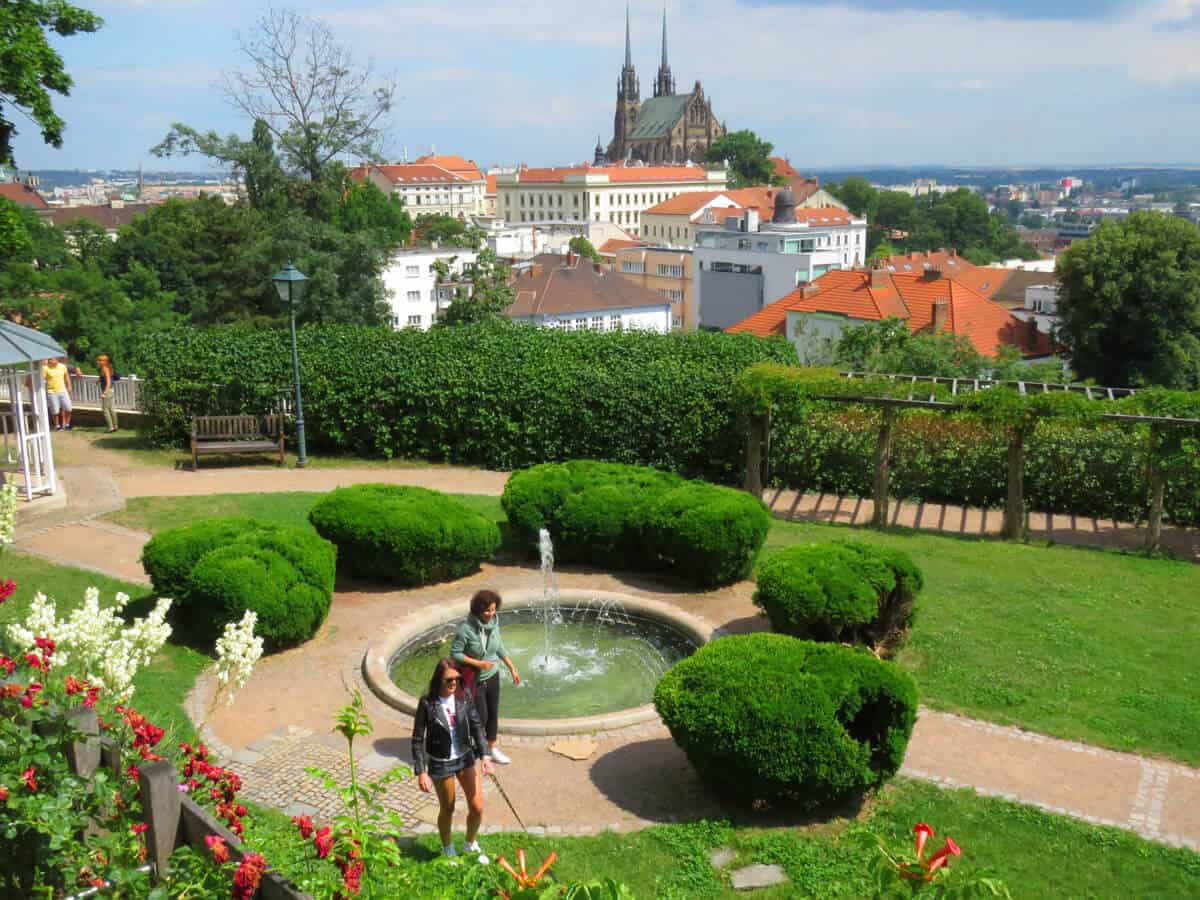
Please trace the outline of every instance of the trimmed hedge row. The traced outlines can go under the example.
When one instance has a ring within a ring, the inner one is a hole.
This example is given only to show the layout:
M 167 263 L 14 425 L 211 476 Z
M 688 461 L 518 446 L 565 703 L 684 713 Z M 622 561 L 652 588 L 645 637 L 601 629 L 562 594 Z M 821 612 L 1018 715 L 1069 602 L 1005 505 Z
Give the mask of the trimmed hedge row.
M 318 533 L 337 547 L 341 570 L 350 574 L 373 579 L 384 578 L 409 586 L 462 577 L 477 570 L 480 563 L 494 556 L 502 539 L 497 524 L 446 494 L 424 488 L 383 484 L 363 484 L 335 489 L 326 495 L 309 511 L 309 520 Z
M 374 457 L 409 457 L 477 465 L 504 470 L 571 458 L 596 458 L 648 465 L 722 483 L 740 482 L 745 440 L 733 398 L 733 377 L 747 366 L 765 360 L 794 361 L 794 349 L 783 339 L 766 341 L 750 335 L 565 332 L 499 323 L 417 331 L 317 325 L 303 328 L 298 335 L 309 449 Z M 181 444 L 194 414 L 258 413 L 270 408 L 291 384 L 290 352 L 286 331 L 225 326 L 165 332 L 147 343 L 142 404 L 154 416 L 149 435 L 162 445 Z
M 179 625 L 191 638 L 207 643 L 220 634 L 225 624 L 239 620 L 247 609 L 258 613 L 257 633 L 264 638 L 264 647 L 274 650 L 301 643 L 314 635 L 326 617 L 331 604 L 337 552 L 333 544 L 306 530 L 245 518 L 208 519 L 157 534 L 144 546 L 141 559 L 158 595 L 174 598 L 173 612 Z
M 654 695 L 655 707 L 698 773 L 720 794 L 745 806 L 761 800 L 815 806 L 882 784 L 900 768 L 916 717 L 918 697 L 912 677 L 895 665 L 877 659 L 869 653 L 835 645 L 803 641 L 784 635 L 760 633 L 719 638 L 677 664 L 661 678 Z
M 536 546 L 539 529 L 548 528 L 554 540 L 556 559 L 566 562 L 584 562 L 616 568 L 640 570 L 667 569 L 702 586 L 725 584 L 741 578 L 761 547 L 771 521 L 763 502 L 742 492 L 701 482 L 687 481 L 679 476 L 650 468 L 576 459 L 564 464 L 545 464 L 512 474 L 500 499 L 510 522 L 530 548 Z
M 1144 430 L 1103 424 L 1089 425 L 1045 419 L 1026 440 L 1025 491 L 1029 509 L 1127 521 L 1144 520 L 1148 507 L 1146 482 L 1147 448 Z M 912 410 L 899 416 L 893 434 L 890 469 L 890 491 L 897 497 L 978 507 L 1003 507 L 1007 491 L 1006 444 L 1004 436 L 969 418 Z M 859 408 L 822 405 L 803 417 L 784 408 L 773 417 L 770 453 L 771 478 L 778 483 L 799 489 L 860 496 L 871 496 L 878 415 Z M 1200 440 L 1194 440 L 1194 451 L 1166 471 L 1165 517 L 1177 525 L 1200 526 Z
M 806 544 L 789 548 L 767 557 L 758 568 L 754 602 L 765 610 L 774 631 L 817 641 L 848 641 L 877 645 L 910 624 L 917 594 L 923 586 L 923 576 L 905 552 L 853 541 L 830 544 Z

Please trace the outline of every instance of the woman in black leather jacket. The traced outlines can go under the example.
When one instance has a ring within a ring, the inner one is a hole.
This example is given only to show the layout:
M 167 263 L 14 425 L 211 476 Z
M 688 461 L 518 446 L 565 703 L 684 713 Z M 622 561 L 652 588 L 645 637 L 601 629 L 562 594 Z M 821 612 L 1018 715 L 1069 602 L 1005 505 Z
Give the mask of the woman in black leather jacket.
M 425 792 L 436 791 L 439 803 L 438 827 L 445 857 L 458 856 L 452 842 L 451 827 L 455 804 L 455 778 L 460 783 L 469 805 L 464 853 L 482 853 L 477 837 L 483 813 L 482 780 L 477 773 L 476 762 L 481 756 L 483 775 L 489 775 L 493 772 L 490 754 L 483 727 L 474 703 L 458 697 L 462 681 L 459 665 L 451 659 L 443 658 L 437 663 L 426 694 L 418 700 L 412 739 L 412 751 L 419 788 Z

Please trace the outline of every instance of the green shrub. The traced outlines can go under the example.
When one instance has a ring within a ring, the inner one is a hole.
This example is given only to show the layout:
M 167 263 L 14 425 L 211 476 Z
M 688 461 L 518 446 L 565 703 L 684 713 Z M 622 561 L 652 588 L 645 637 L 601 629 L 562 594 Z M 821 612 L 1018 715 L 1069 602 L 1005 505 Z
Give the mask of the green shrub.
M 745 442 L 733 397 L 733 377 L 745 367 L 762 360 L 795 361 L 795 351 L 786 340 L 710 333 L 565 332 L 499 323 L 418 331 L 320 325 L 304 327 L 297 336 L 304 377 L 304 400 L 309 450 L 382 457 L 411 457 L 511 470 L 549 461 L 592 458 L 647 465 L 721 483 L 740 482 Z M 162 333 L 147 341 L 141 402 L 152 418 L 149 435 L 158 443 L 181 445 L 194 414 L 260 413 L 272 407 L 291 384 L 290 347 L 286 330 L 220 326 Z
M 729 583 L 744 574 L 765 539 L 770 517 L 761 501 L 742 492 L 700 482 L 689 482 L 676 475 L 648 468 L 580 459 L 560 464 L 544 464 L 512 474 L 502 496 L 502 506 L 521 539 L 530 547 L 535 546 L 539 529 L 548 528 L 554 540 L 557 561 L 578 562 L 635 570 L 667 569 L 702 586 Z
M 723 796 L 747 805 L 759 801 L 819 805 L 880 784 L 900 768 L 917 713 L 917 696 L 912 677 L 892 663 L 879 660 L 869 653 L 840 646 L 803 641 L 784 635 L 760 633 L 719 638 L 671 668 L 660 681 L 654 694 L 655 707 L 701 777 Z
M 342 571 L 361 577 L 388 580 L 410 586 L 461 577 L 477 570 L 480 563 L 494 556 L 502 538 L 496 523 L 447 495 L 425 488 L 380 484 L 364 484 L 336 489 L 325 496 L 310 510 L 309 519 L 317 532 L 337 546 Z
M 906 553 L 859 542 L 848 541 L 834 544 L 808 544 L 791 547 L 767 557 L 759 566 L 754 602 L 765 610 L 774 631 L 798 637 L 821 641 L 846 641 L 879 644 L 910 625 L 916 596 L 924 582 L 920 572 Z
M 142 561 L 158 594 L 174 598 L 174 620 L 189 638 L 207 643 L 220 634 L 225 624 L 239 620 L 247 609 L 258 613 L 257 633 L 263 637 L 266 648 L 274 650 L 301 643 L 314 635 L 326 617 L 332 600 L 337 552 L 332 544 L 306 530 L 244 518 L 228 518 L 202 521 L 155 535 L 143 548 Z

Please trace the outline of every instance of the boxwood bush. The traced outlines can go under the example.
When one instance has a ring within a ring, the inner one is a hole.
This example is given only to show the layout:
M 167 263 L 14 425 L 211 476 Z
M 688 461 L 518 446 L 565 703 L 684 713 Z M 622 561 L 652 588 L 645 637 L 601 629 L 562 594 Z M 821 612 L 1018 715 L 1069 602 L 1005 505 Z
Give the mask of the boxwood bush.
M 548 528 L 554 540 L 556 560 L 636 570 L 665 569 L 705 587 L 733 582 L 744 574 L 763 543 L 769 526 L 769 515 L 763 503 L 743 492 L 695 481 L 650 468 L 575 459 L 567 463 L 539 465 L 513 474 L 506 485 L 501 501 L 509 520 L 528 547 L 536 546 L 538 530 Z
M 759 565 L 754 602 L 765 610 L 774 631 L 818 641 L 842 641 L 880 644 L 910 625 L 916 597 L 923 585 L 923 576 L 908 555 L 904 552 L 849 540 L 843 543 L 798 545 L 773 554 Z
M 189 638 L 208 643 L 220 633 L 225 623 L 239 620 L 247 609 L 258 613 L 257 633 L 264 637 L 264 646 L 273 650 L 301 643 L 314 635 L 326 617 L 331 603 L 337 554 L 334 545 L 306 530 L 245 518 L 210 519 L 156 534 L 143 548 L 142 561 L 158 595 L 173 597 L 175 622 Z
M 497 524 L 446 494 L 424 488 L 382 484 L 362 484 L 333 490 L 314 505 L 308 519 L 320 535 L 337 545 L 341 571 L 365 578 L 384 579 L 408 586 L 461 577 L 478 569 L 480 563 L 494 556 L 502 540 Z
M 799 640 L 785 635 L 762 633 L 718 638 L 669 670 L 655 687 L 654 704 L 675 739 L 701 777 L 722 796 L 747 805 L 759 801 L 816 806 L 881 784 L 900 768 L 916 717 L 918 696 L 911 676 L 890 662 L 880 660 L 864 650 Z

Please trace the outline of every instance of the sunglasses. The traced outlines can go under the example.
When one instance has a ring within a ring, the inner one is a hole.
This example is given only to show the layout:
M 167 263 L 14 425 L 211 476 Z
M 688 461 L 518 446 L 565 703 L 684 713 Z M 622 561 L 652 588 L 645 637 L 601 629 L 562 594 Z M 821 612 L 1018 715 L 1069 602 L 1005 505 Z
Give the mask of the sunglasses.
M 459 683 L 461 681 L 461 677 L 456 676 L 454 677 L 447 677 L 443 679 L 443 683 L 447 685 L 451 685 Z

